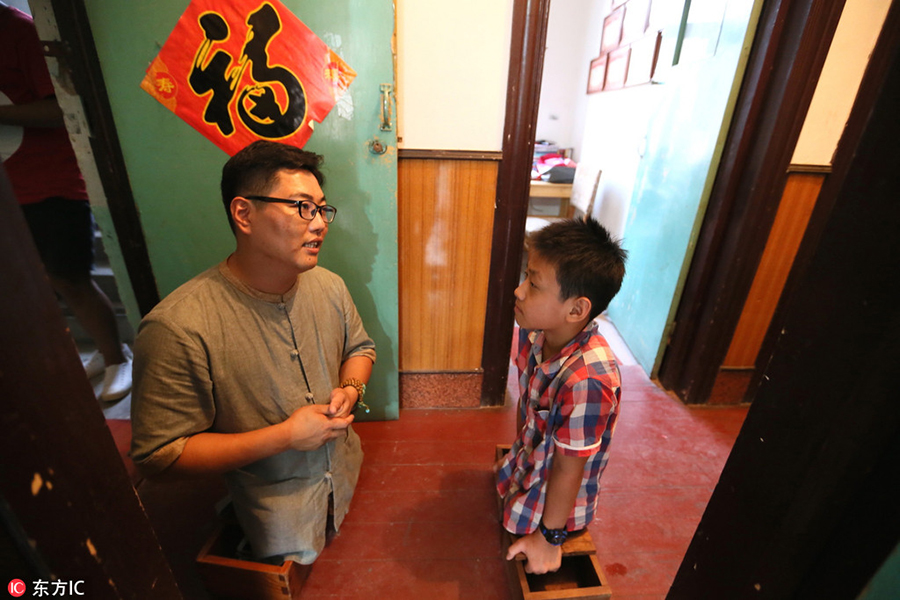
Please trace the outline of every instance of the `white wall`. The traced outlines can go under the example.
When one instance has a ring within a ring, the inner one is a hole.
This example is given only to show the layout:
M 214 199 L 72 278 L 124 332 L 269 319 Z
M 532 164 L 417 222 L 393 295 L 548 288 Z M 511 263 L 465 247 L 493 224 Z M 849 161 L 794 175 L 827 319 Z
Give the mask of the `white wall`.
M 498 151 L 502 148 L 513 0 L 457 0 L 453 2 L 435 2 L 431 0 L 397 0 L 397 94 L 399 147 L 406 149 L 436 149 Z
M 584 60 L 586 42 L 590 28 L 591 19 L 586 18 L 596 0 L 554 0 L 551 4 L 548 25 L 539 109 L 536 128 L 536 139 L 553 141 L 562 148 L 573 148 L 573 160 L 579 160 L 587 96 L 586 92 L 589 60 Z M 595 54 L 599 52 L 599 42 L 593 50 Z
M 847 121 L 865 69 L 892 0 L 847 0 L 837 28 L 792 159 L 793 164 L 820 165 L 830 165 L 838 142 Z
M 610 9 L 610 0 L 590 0 L 580 18 L 587 25 L 580 58 L 571 67 L 581 72 L 580 76 L 585 85 L 575 92 L 573 99 L 579 131 L 575 131 L 575 146 L 579 149 L 578 162 L 581 167 L 590 170 L 598 169 L 602 171 L 592 214 L 617 238 L 624 237 L 625 223 L 635 183 L 636 174 L 646 142 L 648 127 L 661 99 L 661 90 L 659 84 L 646 84 L 586 95 L 587 73 L 590 61 L 599 55 L 603 22 Z M 674 3 L 664 3 L 660 6 L 674 6 L 673 10 L 666 11 L 658 9 L 654 12 L 651 27 L 664 27 L 668 20 L 679 20 L 683 2 L 679 0 Z M 555 0 L 557 4 L 568 0 Z
M 512 0 L 491 1 L 459 0 L 453 4 L 426 0 L 397 0 L 398 120 L 401 148 L 499 151 L 502 147 L 512 8 Z M 593 214 L 617 235 L 622 235 L 647 124 L 658 97 L 657 85 L 646 85 L 589 95 L 585 93 L 588 65 L 599 53 L 603 16 L 608 12 L 610 0 L 552 0 L 542 90 L 536 137 L 576 148 L 575 160 L 603 170 Z M 848 0 L 792 162 L 799 164 L 829 164 L 850 110 L 862 74 L 891 0 Z M 679 16 L 683 1 L 661 2 L 653 3 L 654 15 L 665 21 Z
M 655 86 L 645 85 L 591 95 L 588 103 L 580 161 L 582 168 L 599 168 L 602 172 L 594 206 L 593 214 L 616 238 L 622 238 L 640 161 L 644 150 L 649 122 L 656 109 L 660 96 Z

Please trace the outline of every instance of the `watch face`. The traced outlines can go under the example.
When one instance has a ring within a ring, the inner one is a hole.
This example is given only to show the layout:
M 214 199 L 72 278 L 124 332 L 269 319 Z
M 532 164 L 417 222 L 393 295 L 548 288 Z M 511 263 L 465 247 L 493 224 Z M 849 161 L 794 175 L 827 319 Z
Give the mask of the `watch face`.
M 560 545 L 565 542 L 567 536 L 565 530 L 554 530 L 549 532 L 551 537 L 550 543 L 554 545 Z
M 541 532 L 544 536 L 547 542 L 554 546 L 558 546 L 564 543 L 567 538 L 567 531 L 564 529 L 556 529 L 552 530 L 547 528 L 541 524 L 540 526 Z

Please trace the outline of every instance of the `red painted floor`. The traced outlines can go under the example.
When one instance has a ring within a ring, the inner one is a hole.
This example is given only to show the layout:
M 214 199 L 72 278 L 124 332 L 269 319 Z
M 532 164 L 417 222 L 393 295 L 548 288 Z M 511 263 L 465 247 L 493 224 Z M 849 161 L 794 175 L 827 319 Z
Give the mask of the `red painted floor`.
M 339 534 L 314 565 L 302 597 L 306 599 L 512 599 L 507 586 L 491 472 L 492 457 L 497 443 L 510 443 L 514 435 L 515 412 L 511 407 L 500 409 L 402 409 L 399 421 L 355 424 L 363 443 L 365 461 L 351 510 Z M 623 367 L 623 400 L 609 464 L 604 475 L 599 518 L 589 527 L 616 600 L 664 599 L 747 412 L 743 407 L 688 408 L 654 386 L 637 366 Z M 141 482 L 137 489 L 186 598 L 207 597 L 193 570 L 193 559 L 213 527 L 213 504 L 223 491 L 217 479 L 173 484 Z M 118 424 L 119 436 L 131 430 Z

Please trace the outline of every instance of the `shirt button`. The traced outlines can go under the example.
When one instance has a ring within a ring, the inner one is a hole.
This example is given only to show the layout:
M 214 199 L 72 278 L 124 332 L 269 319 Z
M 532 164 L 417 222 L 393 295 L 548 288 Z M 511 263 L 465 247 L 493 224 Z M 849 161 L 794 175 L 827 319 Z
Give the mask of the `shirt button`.
M 290 354 L 293 360 L 299 357 L 299 352 L 295 349 L 290 351 Z
M 332 473 L 329 471 L 324 474 L 325 479 L 330 480 L 332 479 Z

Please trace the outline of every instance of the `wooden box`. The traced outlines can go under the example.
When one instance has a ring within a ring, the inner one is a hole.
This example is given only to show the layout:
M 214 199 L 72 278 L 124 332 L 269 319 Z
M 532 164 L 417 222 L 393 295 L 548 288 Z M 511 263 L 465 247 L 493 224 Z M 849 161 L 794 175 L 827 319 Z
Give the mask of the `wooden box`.
M 528 574 L 524 571 L 525 555 L 519 554 L 507 563 L 510 585 L 515 597 L 524 600 L 606 600 L 611 597 L 612 591 L 596 556 L 596 548 L 589 531 L 586 529 L 576 534 L 571 535 L 562 546 L 562 564 L 558 571 L 541 575 Z M 504 557 L 509 546 L 519 537 L 507 531 L 501 526 L 502 545 Z M 498 460 L 505 454 L 509 447 L 497 445 L 495 459 Z M 503 510 L 501 502 L 498 497 L 501 520 Z
M 525 557 L 520 554 L 507 563 L 511 587 L 515 596 L 523 600 L 606 600 L 611 598 L 612 591 L 598 561 L 595 550 L 588 553 L 578 553 L 567 547 L 569 540 L 563 546 L 562 564 L 558 571 L 541 575 L 527 574 L 524 569 Z M 504 552 L 515 537 L 504 530 Z M 589 544 L 593 550 L 594 546 L 589 534 L 586 530 L 580 544 Z
M 215 598 L 228 598 L 252 600 L 294 600 L 300 597 L 300 592 L 311 570 L 311 565 L 301 565 L 291 561 L 286 561 L 280 566 L 250 561 L 237 557 L 237 549 L 244 536 L 236 520 L 226 513 L 222 517 L 222 521 L 220 525 L 201 550 L 196 559 L 196 566 L 208 592 Z

